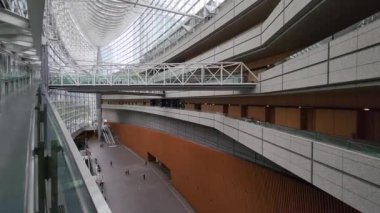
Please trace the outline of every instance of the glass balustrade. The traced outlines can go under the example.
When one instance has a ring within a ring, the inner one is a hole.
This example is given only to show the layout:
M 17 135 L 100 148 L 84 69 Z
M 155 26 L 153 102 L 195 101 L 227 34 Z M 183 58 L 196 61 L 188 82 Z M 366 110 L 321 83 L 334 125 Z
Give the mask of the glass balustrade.
M 33 157 L 31 158 L 34 166 L 33 175 L 29 175 L 29 180 L 33 177 L 35 181 L 31 181 L 33 190 L 29 190 L 28 197 L 27 212 L 99 212 L 99 208 L 105 210 L 109 209 L 104 199 L 99 199 L 102 195 L 97 187 L 89 189 L 89 187 L 96 184 L 94 179 L 91 175 L 82 158 L 65 125 L 58 112 L 61 108 L 56 109 L 54 105 L 45 92 L 39 90 L 38 103 L 36 109 L 34 139 L 32 146 Z M 95 197 L 100 202 L 94 203 Z

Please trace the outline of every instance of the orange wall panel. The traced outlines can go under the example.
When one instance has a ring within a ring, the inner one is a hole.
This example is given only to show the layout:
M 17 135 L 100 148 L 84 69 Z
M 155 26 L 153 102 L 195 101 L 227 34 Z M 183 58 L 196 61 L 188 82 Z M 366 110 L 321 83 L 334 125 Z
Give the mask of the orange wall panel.
M 351 138 L 357 134 L 357 111 L 353 110 L 344 110 L 322 109 L 315 109 L 315 131 L 327 134 L 338 136 Z
M 210 105 L 202 104 L 201 107 L 201 111 L 204 112 L 217 113 L 215 112 L 223 113 L 223 105 Z
M 186 103 L 185 105 L 185 109 L 188 110 L 194 110 L 195 108 L 195 104 L 190 104 Z
M 239 104 L 238 106 L 234 105 L 230 105 L 229 107 L 228 105 L 228 116 L 234 118 L 239 119 L 241 118 L 242 110 L 241 106 Z
M 248 106 L 247 109 L 247 117 L 249 118 L 253 118 L 260 121 L 265 121 L 265 107 L 253 106 Z
M 275 124 L 284 126 L 297 129 L 300 129 L 301 125 L 301 110 L 298 108 L 290 108 L 276 107 L 275 110 Z
M 334 122 L 335 126 L 335 135 L 346 137 L 351 137 L 356 136 L 357 132 L 357 111 L 351 110 L 335 110 Z
M 189 202 L 197 212 L 250 212 L 355 212 L 355 210 L 324 192 L 304 182 L 276 172 L 222 152 L 199 145 L 178 137 L 154 130 L 127 124 L 111 124 L 111 128 L 116 132 L 122 142 L 147 160 L 147 152 L 151 153 L 168 166 L 171 171 L 173 185 Z

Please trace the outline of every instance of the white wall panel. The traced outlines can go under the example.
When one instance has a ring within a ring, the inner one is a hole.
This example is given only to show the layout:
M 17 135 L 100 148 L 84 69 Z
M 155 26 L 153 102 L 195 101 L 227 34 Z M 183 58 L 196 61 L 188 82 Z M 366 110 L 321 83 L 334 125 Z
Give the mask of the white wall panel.
M 330 78 L 330 83 L 334 83 L 350 81 L 356 80 L 356 60 L 357 54 L 355 53 L 353 54 L 347 55 L 330 61 L 330 75 L 329 80 Z
M 256 152 L 260 154 L 262 154 L 263 144 L 262 140 L 249 134 L 245 133 L 241 131 L 239 131 L 238 140 L 244 145 Z
M 294 72 L 284 75 L 283 84 L 283 89 L 290 89 L 315 86 L 327 84 L 327 63 L 325 62 L 320 64 L 319 64 Z
M 269 25 L 266 29 L 264 28 L 262 36 L 262 43 L 264 43 L 280 29 L 283 25 L 283 16 L 279 15 L 274 21 L 274 22 Z
M 372 158 L 367 156 L 352 152 L 348 151 L 343 151 L 343 171 L 373 183 L 380 185 L 380 159 L 374 157 Z
M 264 72 L 260 73 L 260 78 L 261 80 L 265 80 L 271 78 L 282 75 L 282 64 L 277 66 L 276 66 Z
M 311 0 L 293 0 L 285 9 L 284 17 L 285 17 L 284 21 L 287 22 L 296 14 L 302 10 L 305 6 L 311 2 Z
M 314 185 L 330 194 L 339 199 L 342 199 L 342 192 L 343 194 L 342 186 L 342 182 L 343 174 L 337 170 L 335 170 L 324 165 L 316 162 L 314 162 L 313 165 L 313 183 Z
M 359 33 L 358 42 L 358 48 L 362 48 L 370 46 L 375 44 L 380 43 L 380 21 L 376 21 L 376 22 L 370 24 L 359 29 L 358 35 Z
M 275 20 L 282 12 L 284 9 L 284 0 L 281 0 L 274 9 L 264 22 L 263 21 L 262 28 L 264 30 L 266 30 Z
M 342 36 L 331 41 L 330 42 L 330 57 L 336 57 L 353 51 L 357 50 L 358 46 L 358 31 L 356 30 L 354 31 Z
M 266 92 L 277 91 L 281 91 L 282 89 L 282 82 L 283 78 L 284 77 L 281 76 L 268 80 L 261 82 L 260 83 L 261 91 L 262 93 Z
M 357 53 L 357 59 L 358 63 L 357 72 L 357 76 L 358 80 L 374 78 L 379 78 L 380 76 L 380 46 L 376 46 L 369 49 L 366 49 Z

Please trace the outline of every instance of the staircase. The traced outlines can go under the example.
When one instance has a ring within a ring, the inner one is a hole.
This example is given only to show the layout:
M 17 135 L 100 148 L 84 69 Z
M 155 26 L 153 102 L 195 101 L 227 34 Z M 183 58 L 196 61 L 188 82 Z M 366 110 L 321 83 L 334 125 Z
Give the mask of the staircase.
M 117 146 L 118 142 L 113 135 L 110 129 L 107 125 L 103 125 L 105 126 L 102 129 L 102 131 L 103 137 L 106 143 L 110 146 Z

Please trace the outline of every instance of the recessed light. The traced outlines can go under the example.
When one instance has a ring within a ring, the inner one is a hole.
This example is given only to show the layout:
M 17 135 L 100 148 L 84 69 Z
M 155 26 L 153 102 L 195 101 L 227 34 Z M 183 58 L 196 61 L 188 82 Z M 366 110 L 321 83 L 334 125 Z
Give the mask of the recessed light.
M 363 108 L 364 111 L 370 111 L 370 109 L 368 108 Z

